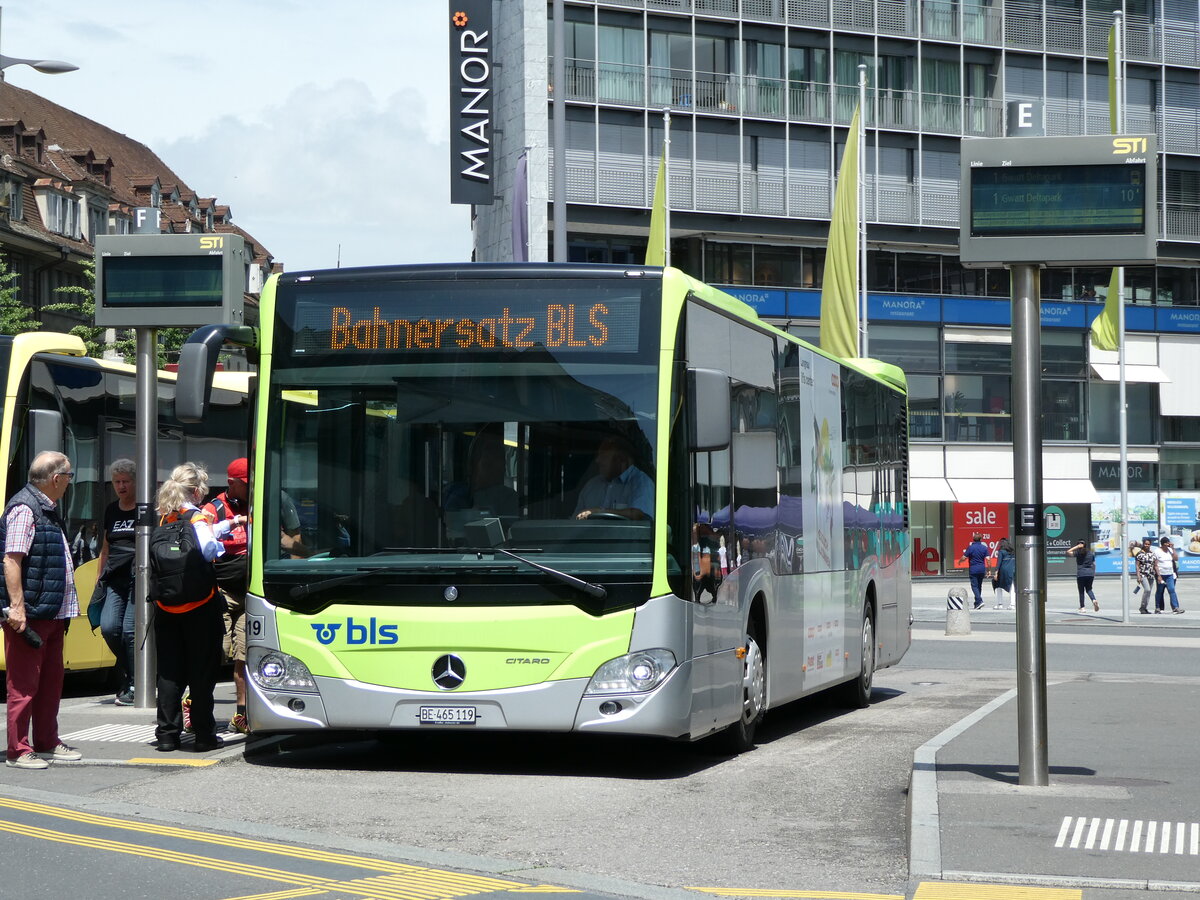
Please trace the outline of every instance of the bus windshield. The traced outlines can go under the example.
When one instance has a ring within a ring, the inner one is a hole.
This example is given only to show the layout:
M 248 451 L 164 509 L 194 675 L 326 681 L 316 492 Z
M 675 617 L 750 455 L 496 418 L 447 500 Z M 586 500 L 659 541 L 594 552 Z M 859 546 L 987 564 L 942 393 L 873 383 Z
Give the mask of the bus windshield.
M 645 319 L 658 316 L 657 304 L 643 302 L 658 283 L 511 281 L 474 291 L 469 284 L 394 283 L 363 298 L 310 290 L 280 291 L 279 318 L 285 340 L 276 344 L 269 399 L 266 528 L 280 530 L 280 553 L 264 559 L 264 576 L 280 604 L 288 605 L 288 587 L 380 568 L 397 584 L 449 575 L 518 583 L 538 574 L 511 553 L 581 579 L 649 580 L 651 567 L 658 387 L 657 342 L 643 338 Z M 557 315 L 575 323 L 572 342 L 546 325 Z M 404 346 L 411 330 L 432 321 L 424 346 Z M 379 588 L 380 579 L 368 579 L 361 592 L 365 597 Z M 532 319 L 527 340 L 514 340 Z M 607 343 L 586 342 L 599 333 Z

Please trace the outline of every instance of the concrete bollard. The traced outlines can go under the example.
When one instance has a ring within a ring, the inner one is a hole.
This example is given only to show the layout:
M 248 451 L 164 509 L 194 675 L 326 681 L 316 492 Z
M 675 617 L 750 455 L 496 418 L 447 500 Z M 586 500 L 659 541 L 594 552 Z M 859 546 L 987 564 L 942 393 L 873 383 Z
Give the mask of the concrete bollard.
M 945 635 L 971 635 L 970 612 L 970 606 L 966 589 L 961 587 L 952 587 L 947 593 L 947 615 Z

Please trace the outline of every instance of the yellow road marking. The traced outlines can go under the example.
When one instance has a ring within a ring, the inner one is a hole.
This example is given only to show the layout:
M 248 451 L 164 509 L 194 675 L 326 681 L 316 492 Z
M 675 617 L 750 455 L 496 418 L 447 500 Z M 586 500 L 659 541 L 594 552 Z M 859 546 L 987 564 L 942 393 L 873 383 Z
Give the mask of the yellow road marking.
M 973 883 L 933 882 L 922 882 L 918 887 L 912 900 L 1082 900 L 1083 894 L 1081 889 L 1042 888 L 1028 886 Z
M 801 898 L 801 900 L 905 900 L 904 895 L 829 891 L 769 889 L 743 889 L 723 887 L 688 887 L 689 890 L 725 896 L 742 897 L 791 898 Z
M 0 831 L 96 849 L 141 856 L 266 879 L 298 886 L 287 890 L 254 896 L 258 900 L 313 896 L 335 890 L 377 898 L 394 898 L 398 900 L 433 900 L 496 892 L 574 893 L 578 891 L 547 885 L 534 885 L 502 879 L 428 868 L 385 860 L 280 844 L 108 817 L 47 805 L 0 797 L 0 807 L 83 824 L 248 850 L 261 853 L 346 866 L 388 874 L 383 876 L 349 881 L 302 875 L 296 873 L 141 845 L 71 834 L 0 820 Z
M 297 847 L 232 836 L 225 836 L 175 827 L 115 818 L 4 797 L 0 797 L 0 808 L 8 808 L 80 823 L 249 850 L 262 853 L 349 866 L 381 872 L 452 874 L 464 880 L 473 879 L 489 886 L 488 890 L 508 890 L 529 886 L 523 883 L 449 872 L 385 860 L 344 854 L 313 848 Z
M 290 900 L 294 898 L 313 896 L 317 896 L 327 891 L 319 889 L 300 888 L 298 889 L 290 889 L 262 894 L 246 895 L 236 898 L 227 898 L 227 900 Z
M 137 765 L 172 766 L 197 767 L 208 767 L 216 764 L 219 760 L 211 759 L 167 759 L 159 757 L 160 758 L 133 758 L 126 760 L 126 763 Z

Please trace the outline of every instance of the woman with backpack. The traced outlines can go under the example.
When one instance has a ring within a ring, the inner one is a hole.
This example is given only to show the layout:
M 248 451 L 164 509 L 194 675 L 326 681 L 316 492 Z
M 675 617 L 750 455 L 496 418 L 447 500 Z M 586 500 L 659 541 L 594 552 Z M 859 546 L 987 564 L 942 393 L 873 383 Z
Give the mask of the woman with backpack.
M 200 509 L 208 493 L 208 475 L 204 468 L 190 461 L 177 466 L 158 491 L 157 504 L 160 520 L 151 538 L 149 592 L 154 605 L 154 627 L 157 644 L 157 749 L 161 752 L 178 751 L 184 723 L 181 702 L 185 690 L 190 688 L 192 724 L 195 732 L 194 750 L 204 753 L 219 748 L 223 742 L 215 733 L 214 690 L 222 660 L 224 600 L 218 591 L 212 562 L 224 552 L 220 540 L 233 526 L 244 524 L 244 515 L 211 525 Z

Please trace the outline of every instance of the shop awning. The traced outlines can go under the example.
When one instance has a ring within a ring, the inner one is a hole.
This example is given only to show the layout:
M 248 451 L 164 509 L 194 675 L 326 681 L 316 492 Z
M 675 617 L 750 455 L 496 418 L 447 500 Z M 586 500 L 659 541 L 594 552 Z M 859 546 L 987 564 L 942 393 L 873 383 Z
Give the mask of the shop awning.
M 1127 364 L 1125 368 L 1126 372 L 1126 383 L 1169 383 L 1172 379 L 1157 365 L 1133 365 Z M 1090 367 L 1099 379 L 1108 382 L 1119 382 L 1119 365 L 1107 363 L 1096 363 L 1092 362 Z
M 1005 478 L 991 479 L 948 479 L 949 483 L 957 501 L 967 503 L 1014 503 L 1014 480 Z M 1089 479 L 1043 479 L 1043 501 L 1047 503 L 1096 503 L 1101 499 Z
M 949 484 L 945 478 L 931 477 L 909 477 L 910 501 L 946 501 L 953 502 L 956 498 Z

